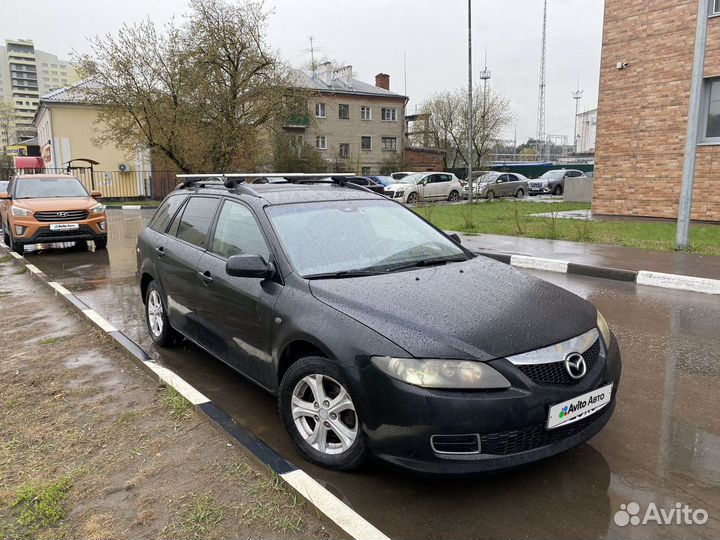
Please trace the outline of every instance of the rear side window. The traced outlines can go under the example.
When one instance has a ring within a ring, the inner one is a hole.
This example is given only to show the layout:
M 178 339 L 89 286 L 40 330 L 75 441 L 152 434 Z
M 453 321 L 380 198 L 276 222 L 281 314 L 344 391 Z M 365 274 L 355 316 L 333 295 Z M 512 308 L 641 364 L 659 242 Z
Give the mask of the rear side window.
M 149 225 L 149 228 L 155 231 L 163 233 L 166 229 L 175 214 L 185 200 L 186 196 L 179 196 L 175 195 L 168 198 L 163 202 L 156 212 Z
M 176 236 L 179 239 L 200 247 L 205 247 L 210 227 L 219 203 L 219 198 L 199 197 L 191 197 L 187 203 L 178 222 Z
M 254 216 L 250 210 L 242 204 L 230 201 L 226 201 L 220 213 L 215 232 L 211 252 L 225 258 L 235 255 L 262 255 L 266 261 L 269 260 L 269 250 Z

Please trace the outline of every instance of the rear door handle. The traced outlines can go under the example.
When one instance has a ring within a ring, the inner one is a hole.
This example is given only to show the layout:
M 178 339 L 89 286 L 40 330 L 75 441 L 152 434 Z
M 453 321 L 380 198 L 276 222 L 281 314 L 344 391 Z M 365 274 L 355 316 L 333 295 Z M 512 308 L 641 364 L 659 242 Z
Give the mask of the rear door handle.
M 161 246 L 159 246 L 155 248 L 155 249 L 159 257 L 163 257 L 165 255 L 164 250 L 165 249 Z
M 207 271 L 203 272 L 198 272 L 199 275 L 204 284 L 207 285 L 211 284 L 213 281 L 212 275 L 211 275 L 210 271 Z

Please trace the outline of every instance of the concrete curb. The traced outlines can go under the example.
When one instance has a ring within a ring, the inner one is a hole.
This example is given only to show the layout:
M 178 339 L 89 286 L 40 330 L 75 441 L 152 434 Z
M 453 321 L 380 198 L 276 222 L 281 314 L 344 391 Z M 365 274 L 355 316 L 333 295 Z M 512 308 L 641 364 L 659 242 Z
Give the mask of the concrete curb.
M 477 254 L 520 268 L 533 269 L 552 272 L 572 274 L 607 279 L 669 289 L 720 295 L 720 280 L 648 271 L 634 271 L 607 267 L 588 265 L 555 259 L 542 258 L 491 252 L 476 251 Z
M 18 265 L 26 269 L 45 286 L 61 297 L 91 324 L 99 329 L 142 369 L 154 379 L 174 389 L 184 397 L 216 428 L 220 430 L 233 441 L 239 444 L 256 459 L 277 474 L 287 485 L 338 526 L 351 537 L 358 540 L 389 540 L 389 538 L 306 473 L 285 459 L 267 444 L 240 425 L 235 422 L 230 415 L 174 372 L 156 362 L 141 347 L 59 283 L 53 281 L 43 272 L 20 255 L 11 251 L 4 243 L 0 242 L 0 251 L 9 254 Z

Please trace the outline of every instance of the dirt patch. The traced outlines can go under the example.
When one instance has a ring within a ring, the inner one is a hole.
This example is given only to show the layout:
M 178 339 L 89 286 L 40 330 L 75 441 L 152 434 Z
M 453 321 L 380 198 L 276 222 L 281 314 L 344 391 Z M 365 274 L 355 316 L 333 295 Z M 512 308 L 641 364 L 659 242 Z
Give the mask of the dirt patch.
M 261 468 L 207 423 L 178 394 L 158 385 L 76 314 L 10 261 L 0 262 L 0 428 L 0 538 L 299 538 L 335 538 L 345 536 L 318 516 L 313 507 L 301 501 L 269 471 Z

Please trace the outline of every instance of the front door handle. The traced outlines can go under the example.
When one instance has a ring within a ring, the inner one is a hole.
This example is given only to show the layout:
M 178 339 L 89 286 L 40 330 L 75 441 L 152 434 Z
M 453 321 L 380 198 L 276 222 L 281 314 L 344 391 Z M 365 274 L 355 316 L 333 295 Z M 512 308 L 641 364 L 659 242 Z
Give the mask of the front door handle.
M 210 271 L 206 271 L 202 272 L 198 272 L 199 275 L 204 285 L 208 285 L 212 283 L 213 281 L 212 275 L 211 275 Z
M 155 248 L 155 249 L 159 257 L 163 257 L 165 255 L 164 250 L 165 249 L 161 246 L 159 246 Z

